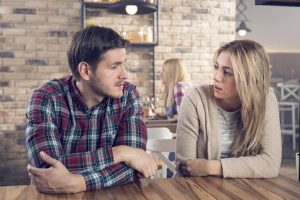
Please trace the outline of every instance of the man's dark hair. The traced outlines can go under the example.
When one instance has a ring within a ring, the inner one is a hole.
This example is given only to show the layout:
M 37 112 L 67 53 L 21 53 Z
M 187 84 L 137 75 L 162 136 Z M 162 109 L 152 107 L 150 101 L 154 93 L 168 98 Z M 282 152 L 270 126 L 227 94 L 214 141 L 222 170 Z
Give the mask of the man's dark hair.
M 70 46 L 67 53 L 68 60 L 70 68 L 75 79 L 78 80 L 80 79 L 80 75 L 77 68 L 80 62 L 87 62 L 91 66 L 94 71 L 98 63 L 102 60 L 102 56 L 109 50 L 117 48 L 126 48 L 128 41 L 122 38 L 118 33 L 113 30 L 109 28 L 96 26 L 90 26 L 77 32 L 72 36 Z

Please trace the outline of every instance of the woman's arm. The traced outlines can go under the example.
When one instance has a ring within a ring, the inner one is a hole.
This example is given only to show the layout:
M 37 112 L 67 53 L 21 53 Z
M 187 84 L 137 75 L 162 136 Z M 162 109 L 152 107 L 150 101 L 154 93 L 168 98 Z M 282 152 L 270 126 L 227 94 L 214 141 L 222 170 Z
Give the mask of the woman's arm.
M 181 109 L 178 121 L 177 130 L 177 137 L 176 160 L 177 170 L 179 174 L 181 174 L 180 167 L 180 162 L 184 161 L 197 158 L 197 146 L 199 126 L 199 121 L 197 113 L 196 103 L 199 98 L 195 98 L 196 89 L 192 89 L 187 92 L 182 101 L 181 105 Z

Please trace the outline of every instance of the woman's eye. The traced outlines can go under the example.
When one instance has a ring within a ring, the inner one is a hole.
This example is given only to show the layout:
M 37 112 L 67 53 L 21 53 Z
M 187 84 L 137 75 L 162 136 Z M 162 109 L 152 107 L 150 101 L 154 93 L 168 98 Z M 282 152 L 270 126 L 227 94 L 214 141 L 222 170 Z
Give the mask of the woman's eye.
M 224 72 L 225 75 L 233 75 L 233 71 L 229 69 L 225 69 Z

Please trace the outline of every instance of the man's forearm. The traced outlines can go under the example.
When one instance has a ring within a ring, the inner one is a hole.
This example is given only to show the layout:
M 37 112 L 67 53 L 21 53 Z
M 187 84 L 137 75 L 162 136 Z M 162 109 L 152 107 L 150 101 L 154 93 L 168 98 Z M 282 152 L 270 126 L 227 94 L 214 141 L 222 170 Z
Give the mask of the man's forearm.
M 123 145 L 119 145 L 119 146 L 112 147 L 112 148 L 114 163 L 115 164 L 122 163 L 120 162 L 128 163 L 128 155 L 127 157 L 125 152 L 124 154 L 125 151 L 126 153 L 126 149 L 129 150 L 127 146 Z M 128 152 L 127 152 L 127 155 L 130 153 Z

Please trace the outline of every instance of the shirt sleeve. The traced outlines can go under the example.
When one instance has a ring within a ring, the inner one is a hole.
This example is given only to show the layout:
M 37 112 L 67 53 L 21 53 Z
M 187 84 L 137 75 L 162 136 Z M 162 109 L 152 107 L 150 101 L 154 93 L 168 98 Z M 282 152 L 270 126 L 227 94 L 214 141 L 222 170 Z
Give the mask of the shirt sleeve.
M 176 109 L 176 113 L 179 113 L 180 111 L 180 105 L 182 101 L 182 99 L 184 95 L 185 91 L 185 87 L 184 86 L 180 84 L 176 84 L 174 88 L 174 100 Z
M 44 161 L 40 159 L 39 152 L 44 151 L 52 157 L 56 159 L 61 161 L 71 172 L 77 172 L 82 170 L 86 168 L 93 168 L 99 170 L 103 169 L 110 166 L 114 164 L 111 147 L 100 148 L 94 151 L 83 152 L 70 154 L 63 154 L 63 146 L 61 140 L 61 136 L 58 129 L 56 120 L 54 116 L 54 107 L 50 97 L 46 95 L 41 92 L 34 92 L 29 102 L 29 103 L 26 115 L 27 120 L 26 127 L 26 144 L 28 155 L 29 160 L 32 165 L 41 168 L 45 168 L 50 167 Z
M 112 151 L 112 147 L 108 147 L 100 148 L 95 151 L 90 151 L 86 152 L 69 154 L 67 155 L 63 154 L 63 146 L 60 141 L 60 137 L 53 114 L 53 103 L 41 93 L 36 92 L 33 95 L 29 103 L 27 114 L 26 141 L 27 150 L 30 162 L 37 167 L 48 167 L 48 165 L 39 158 L 39 152 L 44 151 L 54 158 L 59 160 L 72 172 L 80 173 L 84 176 L 88 190 L 97 189 L 134 181 L 135 176 L 135 171 L 123 163 L 115 164 L 114 163 Z M 139 95 L 136 89 L 131 94 L 128 100 L 124 114 L 119 127 L 118 134 L 116 137 L 114 146 L 119 145 L 126 145 L 137 148 L 145 149 L 146 145 L 146 131 L 142 116 L 142 110 L 139 99 Z
M 125 113 L 122 118 L 121 122 L 119 126 L 118 135 L 115 140 L 114 146 L 123 145 L 132 146 L 130 147 L 139 148 L 145 150 L 146 148 L 146 143 L 147 139 L 146 128 L 143 120 L 141 103 L 140 102 L 138 91 L 136 89 L 133 91 L 128 91 L 130 94 L 126 105 L 126 109 Z M 115 185 L 118 185 L 134 181 L 136 173 L 134 170 L 123 163 L 119 163 L 111 166 L 100 171 L 99 173 L 87 170 L 83 175 L 86 181 L 88 189 L 94 189 L 108 187 Z

